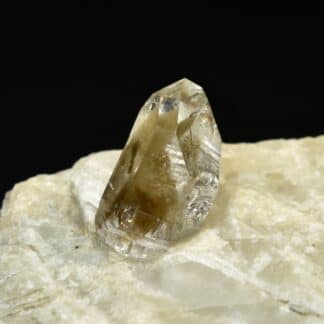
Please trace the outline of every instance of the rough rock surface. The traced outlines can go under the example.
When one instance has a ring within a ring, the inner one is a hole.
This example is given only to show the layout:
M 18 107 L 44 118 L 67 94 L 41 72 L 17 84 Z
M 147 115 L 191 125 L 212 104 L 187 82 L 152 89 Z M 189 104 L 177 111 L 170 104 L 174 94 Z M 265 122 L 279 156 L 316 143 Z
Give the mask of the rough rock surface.
M 94 215 L 103 190 L 118 156 L 119 151 L 110 151 L 93 154 L 80 160 L 72 169 L 52 175 L 40 175 L 18 184 L 7 194 L 0 215 L 0 323 L 230 323 L 324 323 L 324 137 L 295 140 L 278 140 L 249 144 L 224 145 L 221 167 L 220 192 L 202 230 L 188 239 L 174 246 L 160 258 L 147 262 L 136 262 L 122 258 L 98 243 L 93 232 Z

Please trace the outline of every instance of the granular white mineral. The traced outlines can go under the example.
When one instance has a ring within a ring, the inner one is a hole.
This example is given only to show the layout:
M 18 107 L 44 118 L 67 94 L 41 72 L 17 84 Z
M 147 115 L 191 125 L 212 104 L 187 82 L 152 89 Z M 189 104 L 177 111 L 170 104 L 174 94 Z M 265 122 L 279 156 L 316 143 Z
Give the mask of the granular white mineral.
M 137 261 L 123 257 L 103 245 L 98 245 L 95 233 L 95 215 L 102 195 L 120 152 L 110 151 L 93 154 L 78 161 L 72 169 L 52 175 L 40 175 L 18 184 L 7 194 L 0 215 L 0 323 L 214 323 L 283 323 L 324 323 L 324 136 L 297 140 L 274 140 L 251 144 L 223 144 L 219 192 L 215 202 L 200 231 L 172 246 L 158 258 L 145 261 Z

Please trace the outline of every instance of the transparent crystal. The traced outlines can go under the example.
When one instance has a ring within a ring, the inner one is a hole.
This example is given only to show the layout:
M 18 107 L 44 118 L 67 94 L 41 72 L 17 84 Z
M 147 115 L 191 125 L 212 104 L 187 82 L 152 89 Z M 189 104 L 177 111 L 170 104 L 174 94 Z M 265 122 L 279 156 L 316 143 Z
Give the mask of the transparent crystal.
M 138 258 L 152 257 L 165 250 L 170 243 L 175 242 L 197 230 L 206 217 L 218 191 L 218 182 L 221 140 L 208 100 L 202 88 L 185 78 L 152 94 L 139 113 L 128 140 L 102 197 L 96 216 L 96 228 L 98 236 L 109 246 L 122 255 Z

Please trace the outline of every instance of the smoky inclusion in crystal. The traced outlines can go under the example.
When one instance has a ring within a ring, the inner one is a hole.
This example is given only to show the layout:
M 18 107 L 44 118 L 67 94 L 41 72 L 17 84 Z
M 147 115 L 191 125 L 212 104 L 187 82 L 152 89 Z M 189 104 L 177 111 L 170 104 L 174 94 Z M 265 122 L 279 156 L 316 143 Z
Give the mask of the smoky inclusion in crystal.
M 136 258 L 154 257 L 167 248 L 170 243 L 175 242 L 198 230 L 214 201 L 218 188 L 221 139 L 215 120 L 206 95 L 200 86 L 185 78 L 152 94 L 140 111 L 126 144 L 102 197 L 95 219 L 97 234 L 101 240 L 120 254 Z

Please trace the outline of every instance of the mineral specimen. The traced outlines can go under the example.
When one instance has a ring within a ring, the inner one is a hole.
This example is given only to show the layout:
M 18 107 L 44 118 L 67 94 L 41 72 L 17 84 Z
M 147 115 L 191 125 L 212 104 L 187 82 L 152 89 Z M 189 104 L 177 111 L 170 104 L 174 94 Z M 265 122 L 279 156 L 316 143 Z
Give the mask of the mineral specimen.
M 92 154 L 78 161 L 72 169 L 52 175 L 39 175 L 18 184 L 8 193 L 0 213 L 0 324 L 42 323 L 64 323 L 201 324 L 248 324 L 272 323 L 281 324 L 324 324 L 324 136 L 297 140 L 274 140 L 257 143 L 223 144 L 219 192 L 212 208 L 200 231 L 172 246 L 162 256 L 141 262 L 121 256 L 112 250 L 97 244 L 94 223 L 95 214 L 104 189 L 119 157 L 121 151 L 109 151 Z
M 186 79 L 183 79 L 153 94 L 144 105 L 139 114 L 131 132 L 130 136 L 105 190 L 96 215 L 96 226 L 99 237 L 108 245 L 121 254 L 138 258 L 142 258 L 155 255 L 166 247 L 169 242 L 175 241 L 197 230 L 207 215 L 217 193 L 219 169 L 221 139 L 207 98 L 201 87 Z

